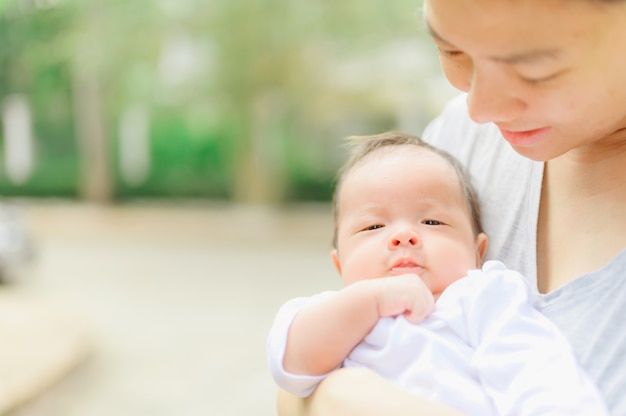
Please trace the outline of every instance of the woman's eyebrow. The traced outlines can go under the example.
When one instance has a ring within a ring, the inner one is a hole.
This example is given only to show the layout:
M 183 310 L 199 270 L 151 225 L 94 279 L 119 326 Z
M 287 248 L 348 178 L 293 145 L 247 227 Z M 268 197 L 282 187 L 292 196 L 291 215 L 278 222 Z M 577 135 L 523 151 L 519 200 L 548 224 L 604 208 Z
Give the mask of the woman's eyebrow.
M 489 58 L 493 61 L 509 64 L 527 64 L 556 59 L 559 54 L 559 50 L 552 48 L 538 48 L 516 53 L 513 53 L 501 56 L 493 56 Z M 451 46 L 455 46 L 450 42 L 448 41 L 433 29 L 427 21 L 426 23 L 426 28 L 431 37 L 437 41 Z

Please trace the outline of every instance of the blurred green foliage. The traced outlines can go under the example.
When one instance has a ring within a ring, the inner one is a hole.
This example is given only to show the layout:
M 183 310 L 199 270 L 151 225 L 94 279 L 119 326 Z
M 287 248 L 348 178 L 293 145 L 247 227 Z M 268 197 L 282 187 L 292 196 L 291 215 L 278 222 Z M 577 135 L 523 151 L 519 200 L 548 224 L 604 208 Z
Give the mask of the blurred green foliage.
M 24 184 L 14 185 L 0 168 L 0 195 L 16 195 L 81 197 L 81 177 L 96 169 L 86 156 L 80 140 L 90 140 L 100 132 L 107 139 L 101 156 L 112 169 L 91 172 L 112 183 L 112 198 L 152 197 L 229 199 L 244 202 L 275 202 L 330 199 L 334 174 L 344 157 L 340 144 L 345 135 L 374 133 L 393 128 L 418 129 L 435 113 L 438 101 L 431 96 L 445 96 L 449 91 L 439 90 L 436 56 L 420 31 L 419 0 L 363 2 L 357 0 L 301 2 L 270 0 L 6 0 L 0 3 L 0 100 L 12 94 L 25 95 L 32 111 L 37 163 L 35 172 Z M 120 161 L 119 125 L 126 109 L 139 105 L 149 113 L 149 174 L 139 184 L 126 180 Z M 97 101 L 96 113 L 82 112 L 81 102 Z M 88 126 L 82 139 L 79 126 Z M 3 169 L 5 147 L 0 148 Z M 93 91 L 80 85 L 97 85 Z

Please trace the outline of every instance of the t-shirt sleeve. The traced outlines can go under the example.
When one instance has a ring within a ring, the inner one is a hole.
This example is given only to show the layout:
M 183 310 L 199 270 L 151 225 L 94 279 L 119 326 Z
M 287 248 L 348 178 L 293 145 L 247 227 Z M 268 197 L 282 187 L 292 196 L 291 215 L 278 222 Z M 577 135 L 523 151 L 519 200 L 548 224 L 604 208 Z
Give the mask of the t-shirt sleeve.
M 285 303 L 279 310 L 275 318 L 268 337 L 267 346 L 267 353 L 270 372 L 274 380 L 279 387 L 284 390 L 300 397 L 307 397 L 328 374 L 314 376 L 293 374 L 288 372 L 284 369 L 283 363 L 286 347 L 288 334 L 290 326 L 298 312 L 309 303 L 333 295 L 335 292 L 328 291 L 312 297 L 303 297 L 295 298 Z
M 506 268 L 502 263 L 493 261 L 485 264 L 482 271 L 472 271 L 468 277 L 468 287 L 464 290 L 473 300 L 463 302 L 467 318 L 468 338 L 475 350 L 471 365 L 500 415 L 522 414 L 527 415 L 602 415 L 608 414 L 599 392 L 579 365 L 571 347 L 565 338 L 551 321 L 534 308 L 530 288 L 521 275 Z

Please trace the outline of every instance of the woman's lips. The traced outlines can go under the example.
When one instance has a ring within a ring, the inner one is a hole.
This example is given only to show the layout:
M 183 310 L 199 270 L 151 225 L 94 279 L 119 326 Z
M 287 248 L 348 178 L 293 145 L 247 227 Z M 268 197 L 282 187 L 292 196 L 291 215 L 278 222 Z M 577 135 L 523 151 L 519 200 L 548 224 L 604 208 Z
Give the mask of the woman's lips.
M 550 127 L 544 127 L 544 128 L 522 131 L 513 131 L 499 128 L 502 135 L 512 146 L 523 147 L 528 147 L 533 145 L 543 137 L 550 129 Z

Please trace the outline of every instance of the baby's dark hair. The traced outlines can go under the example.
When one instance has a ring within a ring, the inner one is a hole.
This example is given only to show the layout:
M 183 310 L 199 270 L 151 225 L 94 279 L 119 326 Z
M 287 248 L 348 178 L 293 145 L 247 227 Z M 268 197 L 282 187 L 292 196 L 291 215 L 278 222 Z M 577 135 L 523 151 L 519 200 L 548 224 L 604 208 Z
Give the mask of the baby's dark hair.
M 448 153 L 431 145 L 414 135 L 396 131 L 391 131 L 380 134 L 365 136 L 351 136 L 346 139 L 346 143 L 350 150 L 350 155 L 348 160 L 338 171 L 333 199 L 334 232 L 332 242 L 333 248 L 337 248 L 337 229 L 339 213 L 338 197 L 345 178 L 352 168 L 363 160 L 366 156 L 383 147 L 405 145 L 414 145 L 432 152 L 444 158 L 456 172 L 470 213 L 474 235 L 476 236 L 483 231 L 480 215 L 480 209 L 477 194 L 471 183 L 471 177 L 462 164 L 454 157 Z

